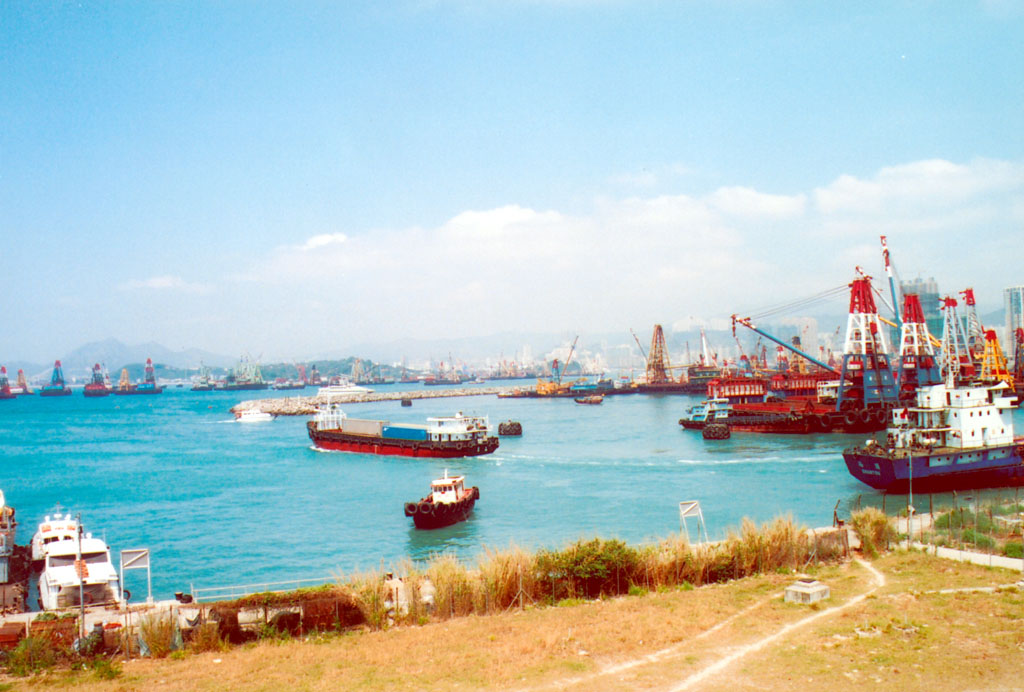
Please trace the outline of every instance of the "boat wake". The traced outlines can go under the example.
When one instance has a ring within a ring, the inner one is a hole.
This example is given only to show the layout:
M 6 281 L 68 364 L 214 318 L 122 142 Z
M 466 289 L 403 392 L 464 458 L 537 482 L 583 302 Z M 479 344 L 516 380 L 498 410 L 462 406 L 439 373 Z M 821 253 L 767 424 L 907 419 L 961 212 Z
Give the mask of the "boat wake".
M 773 457 L 742 458 L 720 459 L 678 459 L 676 463 L 686 465 L 695 466 L 746 465 L 761 465 L 765 464 L 776 465 L 794 463 L 822 463 L 823 459 L 819 457 L 803 457 L 805 458 L 781 457 L 777 456 Z

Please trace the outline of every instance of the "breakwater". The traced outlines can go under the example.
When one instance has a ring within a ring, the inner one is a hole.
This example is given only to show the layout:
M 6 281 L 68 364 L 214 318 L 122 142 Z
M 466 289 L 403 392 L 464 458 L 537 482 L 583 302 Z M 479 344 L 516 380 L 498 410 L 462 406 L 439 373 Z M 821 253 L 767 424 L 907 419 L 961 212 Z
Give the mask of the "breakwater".
M 243 401 L 229 409 L 236 414 L 245 410 L 256 409 L 273 415 L 290 416 L 312 415 L 318 406 L 330 403 L 348 404 L 359 403 L 371 403 L 388 401 L 428 399 L 469 396 L 494 395 L 506 391 L 507 387 L 454 388 L 435 390 L 397 391 L 358 393 L 346 395 L 325 395 L 290 397 L 269 398 Z

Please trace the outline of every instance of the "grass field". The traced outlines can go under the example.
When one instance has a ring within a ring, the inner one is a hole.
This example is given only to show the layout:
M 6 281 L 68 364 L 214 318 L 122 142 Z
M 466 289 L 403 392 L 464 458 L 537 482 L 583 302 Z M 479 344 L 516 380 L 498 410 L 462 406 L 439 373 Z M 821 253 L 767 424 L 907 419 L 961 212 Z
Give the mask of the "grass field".
M 266 640 L 227 651 L 115 664 L 113 670 L 56 671 L 27 678 L 5 678 L 0 689 L 105 691 L 134 690 L 517 690 L 726 689 L 789 690 L 799 686 L 830 689 L 1024 690 L 1024 594 L 1017 588 L 949 593 L 940 590 L 1004 586 L 1019 581 L 1020 573 L 950 562 L 916 553 L 901 552 L 884 555 L 870 564 L 886 582 L 882 586 L 869 568 L 855 562 L 819 568 L 812 575 L 830 586 L 832 598 L 815 607 L 784 603 L 780 594 L 797 575 L 774 573 L 698 588 L 685 587 L 589 602 L 570 601 L 553 607 L 514 609 L 501 615 L 461 617 L 427 625 L 314 636 L 295 641 Z M 732 657 L 736 659 L 696 681 L 692 677 Z M 830 610 L 860 597 L 851 607 Z

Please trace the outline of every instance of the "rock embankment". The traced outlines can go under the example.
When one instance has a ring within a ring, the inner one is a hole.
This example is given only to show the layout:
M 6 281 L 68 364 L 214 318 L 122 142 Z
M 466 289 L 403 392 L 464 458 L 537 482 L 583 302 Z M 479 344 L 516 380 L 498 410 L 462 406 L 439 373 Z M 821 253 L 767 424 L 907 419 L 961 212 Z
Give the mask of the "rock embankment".
M 407 399 L 423 399 L 491 395 L 495 395 L 508 389 L 503 387 L 480 387 L 478 388 L 442 389 L 438 390 L 430 389 L 400 392 L 383 392 L 357 393 L 344 396 L 332 395 L 329 400 L 334 403 L 345 404 L 366 403 Z M 275 415 L 310 415 L 314 413 L 317 406 L 328 403 L 328 397 L 320 395 L 261 399 L 243 401 L 230 410 L 236 414 L 245 410 L 254 409 Z

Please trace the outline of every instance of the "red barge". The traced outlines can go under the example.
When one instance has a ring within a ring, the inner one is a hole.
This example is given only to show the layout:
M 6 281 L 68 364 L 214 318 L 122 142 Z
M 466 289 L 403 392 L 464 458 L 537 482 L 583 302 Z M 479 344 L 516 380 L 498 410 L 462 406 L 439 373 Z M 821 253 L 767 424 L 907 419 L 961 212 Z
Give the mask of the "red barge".
M 307 431 L 314 445 L 319 449 L 374 454 L 435 458 L 452 458 L 484 455 L 495 451 L 499 445 L 498 437 L 490 435 L 491 429 L 487 417 L 463 415 L 461 412 L 449 417 L 427 418 L 427 425 L 393 424 L 388 421 L 348 418 L 337 403 L 318 408 L 315 417 L 307 423 Z

